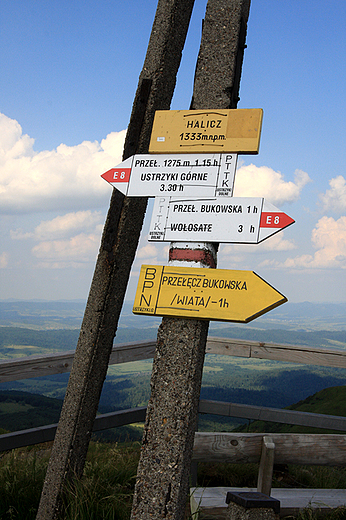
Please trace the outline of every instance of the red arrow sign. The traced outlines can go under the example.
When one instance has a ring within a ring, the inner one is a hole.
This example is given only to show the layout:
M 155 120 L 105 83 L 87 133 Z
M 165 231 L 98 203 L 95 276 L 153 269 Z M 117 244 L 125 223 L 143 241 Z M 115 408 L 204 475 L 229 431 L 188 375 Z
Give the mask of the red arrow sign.
M 130 178 L 131 170 L 131 168 L 112 168 L 100 176 L 103 178 L 108 182 L 110 183 L 114 183 L 123 182 L 128 183 Z
M 294 223 L 294 219 L 293 219 L 286 214 L 282 212 L 262 212 L 261 216 L 260 225 L 261 228 L 278 228 L 282 229 L 288 226 L 293 223 Z

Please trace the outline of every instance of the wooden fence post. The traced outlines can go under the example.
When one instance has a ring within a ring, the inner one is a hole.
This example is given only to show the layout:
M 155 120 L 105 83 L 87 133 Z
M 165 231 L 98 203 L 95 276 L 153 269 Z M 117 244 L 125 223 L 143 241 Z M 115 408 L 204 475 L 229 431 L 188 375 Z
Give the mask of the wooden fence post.
M 131 520 L 183 520 L 189 486 L 189 477 L 195 429 L 197 424 L 198 405 L 208 328 L 208 322 L 193 319 L 163 318 L 159 329 L 151 383 L 151 395 L 148 406 L 140 460 L 132 509 Z M 191 105 L 191 109 L 219 109 L 236 108 L 237 103 L 250 0 L 208 0 L 196 70 L 193 99 Z M 212 244 L 201 244 L 197 250 L 195 244 L 171 244 L 170 261 L 178 262 L 196 259 L 189 265 L 205 267 L 216 267 L 216 247 Z
M 64 402 L 48 467 L 36 520 L 51 520 L 58 515 L 61 505 L 61 494 L 66 480 L 81 477 L 95 417 L 122 306 L 131 268 L 137 247 L 147 203 L 146 197 L 126 198 L 114 189 L 100 248 Z M 155 110 L 169 109 L 192 11 L 194 0 L 159 0 L 144 65 L 140 77 L 124 147 L 124 159 L 136 153 L 147 153 Z

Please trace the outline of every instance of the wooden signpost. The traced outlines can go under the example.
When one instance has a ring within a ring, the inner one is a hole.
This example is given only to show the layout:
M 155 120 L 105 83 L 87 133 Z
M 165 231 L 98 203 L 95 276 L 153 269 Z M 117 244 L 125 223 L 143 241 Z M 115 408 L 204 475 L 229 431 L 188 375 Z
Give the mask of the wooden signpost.
M 133 310 L 134 314 L 140 314 L 178 317 L 247 323 L 265 313 L 286 302 L 287 298 L 280 293 L 255 273 L 251 271 L 216 269 L 206 269 L 187 267 L 142 265 Z
M 50 520 L 61 517 L 62 495 L 67 482 L 82 476 L 84 466 L 103 383 L 107 373 L 109 359 L 130 274 L 138 243 L 148 199 L 142 197 L 126 198 L 117 190 L 113 190 L 112 196 L 82 324 L 72 368 L 38 509 L 37 520 Z M 169 109 L 175 86 L 177 74 L 193 7 L 195 0 L 158 0 L 156 13 L 145 59 L 139 80 L 125 142 L 123 160 L 135 154 L 147 154 L 155 110 Z
M 188 154 L 150 155 L 149 154 L 135 155 L 127 159 L 120 164 L 100 176 L 125 195 L 130 196 L 153 197 L 165 195 L 178 194 L 185 197 L 198 196 L 232 195 L 233 191 L 234 178 L 237 161 L 237 154 L 210 154 Z
M 258 154 L 263 113 L 262 109 L 254 109 L 220 110 L 156 111 L 149 149 L 150 153 L 191 153 L 219 151 L 225 152 Z
M 257 244 L 289 226 L 295 222 L 292 218 L 262 198 L 248 197 L 233 197 L 199 198 L 189 199 L 173 197 L 156 197 L 148 237 L 149 241 L 168 241 L 213 242 L 247 244 Z
M 175 317 L 164 317 L 158 331 L 156 352 L 154 360 L 151 382 L 151 394 L 148 405 L 131 515 L 131 520 L 181 520 L 185 517 L 189 488 L 189 478 L 194 436 L 197 425 L 198 407 L 209 320 L 188 319 Z M 207 109 L 228 110 L 237 106 L 240 79 L 250 0 L 208 0 L 203 26 L 201 44 L 195 74 L 194 90 L 191 109 L 205 113 Z M 170 258 L 177 262 L 191 259 L 206 267 L 216 265 L 216 248 L 211 244 L 204 243 L 195 249 L 191 246 L 181 248 L 177 244 L 171 245 Z M 173 153 L 173 149 L 164 150 L 169 137 L 160 127 L 158 134 L 152 137 L 151 153 Z M 184 153 L 226 151 L 221 147 L 212 146 L 218 129 L 213 129 L 213 138 L 208 141 L 212 147 L 202 146 L 199 150 L 192 141 L 192 146 L 184 147 Z M 174 136 L 181 143 L 180 134 Z M 219 143 L 224 143 L 224 139 L 218 139 Z

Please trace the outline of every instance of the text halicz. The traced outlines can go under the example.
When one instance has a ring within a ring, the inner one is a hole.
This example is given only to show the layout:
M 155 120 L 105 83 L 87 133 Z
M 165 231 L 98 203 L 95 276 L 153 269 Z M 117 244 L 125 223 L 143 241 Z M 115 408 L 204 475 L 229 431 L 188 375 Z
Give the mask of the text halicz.
M 258 153 L 263 113 L 262 109 L 220 109 L 218 110 L 204 110 L 196 111 L 170 110 L 156 111 L 149 146 L 149 153 L 183 153 L 220 151 L 232 153 Z

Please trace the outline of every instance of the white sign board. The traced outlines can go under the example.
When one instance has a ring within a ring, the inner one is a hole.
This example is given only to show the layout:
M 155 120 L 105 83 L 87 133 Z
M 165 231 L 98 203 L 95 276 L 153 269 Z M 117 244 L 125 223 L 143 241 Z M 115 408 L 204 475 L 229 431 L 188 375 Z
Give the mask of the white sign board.
M 138 196 L 155 197 L 161 195 L 177 195 L 181 197 L 190 197 L 197 196 L 204 197 L 221 195 L 232 196 L 236 164 L 237 160 L 237 154 L 210 154 L 187 154 L 157 155 L 147 154 L 131 156 L 119 165 L 101 175 L 107 182 L 127 196 Z
M 293 219 L 262 198 L 246 197 L 224 197 L 184 199 L 176 197 L 156 197 L 149 232 L 149 241 L 170 241 L 238 243 L 256 244 L 262 241 L 293 223 Z

